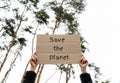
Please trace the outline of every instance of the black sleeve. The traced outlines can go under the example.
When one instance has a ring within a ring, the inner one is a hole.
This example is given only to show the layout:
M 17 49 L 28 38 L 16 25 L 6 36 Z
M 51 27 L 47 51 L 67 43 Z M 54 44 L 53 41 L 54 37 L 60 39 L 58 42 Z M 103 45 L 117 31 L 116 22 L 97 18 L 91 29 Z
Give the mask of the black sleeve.
M 24 76 L 23 81 L 22 83 L 35 83 L 36 73 L 33 71 L 27 71 Z
M 80 75 L 81 83 L 93 83 L 91 78 L 90 74 L 86 73 L 83 73 Z

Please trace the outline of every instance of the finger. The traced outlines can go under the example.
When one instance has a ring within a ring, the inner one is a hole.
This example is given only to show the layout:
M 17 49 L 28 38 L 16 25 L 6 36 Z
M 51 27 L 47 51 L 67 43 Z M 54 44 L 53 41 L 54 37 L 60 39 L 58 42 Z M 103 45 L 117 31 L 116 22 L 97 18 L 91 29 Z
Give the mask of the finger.
M 36 52 L 33 54 L 36 55 Z
M 38 57 L 36 53 L 36 51 L 33 56 L 34 57 L 36 61 L 38 61 Z
M 38 59 L 37 55 L 33 55 L 32 58 L 33 60 L 37 61 Z
M 87 60 L 83 60 L 85 61 L 82 63 L 87 65 L 88 63 L 88 61 Z
M 31 66 L 34 67 L 37 65 L 32 61 L 30 61 Z
M 35 56 L 32 56 L 30 60 L 31 61 L 36 62 L 36 60 Z
M 82 62 L 84 57 L 83 56 L 80 58 L 80 62 Z
M 85 59 L 86 61 L 85 57 L 82 57 L 81 59 L 81 63 L 84 63 Z
M 83 63 L 87 63 L 87 60 L 84 60 Z
M 32 59 L 31 60 L 30 62 L 34 63 L 36 66 L 38 63 L 38 62 Z
M 37 62 L 38 60 L 38 56 L 36 54 L 34 57 Z

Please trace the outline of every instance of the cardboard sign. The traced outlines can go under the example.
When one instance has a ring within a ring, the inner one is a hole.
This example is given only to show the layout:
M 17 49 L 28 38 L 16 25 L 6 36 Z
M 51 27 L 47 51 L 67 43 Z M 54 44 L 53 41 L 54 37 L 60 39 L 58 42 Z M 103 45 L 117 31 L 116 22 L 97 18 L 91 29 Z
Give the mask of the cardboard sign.
M 81 51 L 80 40 L 80 36 L 78 35 L 37 35 L 37 39 L 36 52 L 38 56 L 39 62 L 39 64 L 78 64 L 81 56 Z

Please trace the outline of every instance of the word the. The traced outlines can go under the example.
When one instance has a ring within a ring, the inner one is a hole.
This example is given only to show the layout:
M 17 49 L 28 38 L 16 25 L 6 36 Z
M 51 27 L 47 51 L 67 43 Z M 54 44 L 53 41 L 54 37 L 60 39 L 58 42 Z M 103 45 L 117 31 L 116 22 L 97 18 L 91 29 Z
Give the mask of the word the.
M 51 60 L 69 60 L 69 55 L 64 55 L 66 56 L 60 55 L 50 55 L 49 58 Z
M 52 47 L 54 48 L 54 51 L 63 51 L 63 47 L 56 46 Z
M 58 38 L 50 37 L 49 40 L 50 38 L 50 42 L 64 42 L 65 38 Z

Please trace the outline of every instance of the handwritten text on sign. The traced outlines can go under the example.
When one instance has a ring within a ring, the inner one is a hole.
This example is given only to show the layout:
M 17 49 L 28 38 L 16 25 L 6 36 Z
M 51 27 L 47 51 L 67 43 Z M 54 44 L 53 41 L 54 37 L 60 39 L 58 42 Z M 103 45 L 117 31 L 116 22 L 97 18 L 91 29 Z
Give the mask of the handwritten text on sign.
M 37 54 L 39 59 L 39 63 L 42 64 L 72 64 L 79 63 L 79 62 L 81 55 L 80 39 L 80 36 L 78 35 L 38 35 L 37 38 L 37 45 L 36 50 L 37 48 Z

